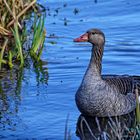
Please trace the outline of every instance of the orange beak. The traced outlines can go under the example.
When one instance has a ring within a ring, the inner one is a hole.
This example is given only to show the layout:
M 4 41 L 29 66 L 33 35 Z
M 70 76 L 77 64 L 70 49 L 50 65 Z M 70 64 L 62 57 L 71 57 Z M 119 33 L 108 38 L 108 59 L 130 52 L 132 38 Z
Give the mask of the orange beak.
M 74 42 L 87 42 L 88 40 L 88 33 L 86 33 L 84 34 L 79 37 L 74 39 Z

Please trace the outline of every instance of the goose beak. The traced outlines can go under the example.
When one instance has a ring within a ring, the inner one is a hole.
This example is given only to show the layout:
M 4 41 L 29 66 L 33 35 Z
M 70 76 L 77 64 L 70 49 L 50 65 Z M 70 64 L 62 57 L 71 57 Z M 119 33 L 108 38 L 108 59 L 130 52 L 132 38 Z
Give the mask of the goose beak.
M 79 37 L 74 39 L 73 41 L 76 42 L 87 42 L 88 40 L 88 33 L 86 33 L 84 34 Z

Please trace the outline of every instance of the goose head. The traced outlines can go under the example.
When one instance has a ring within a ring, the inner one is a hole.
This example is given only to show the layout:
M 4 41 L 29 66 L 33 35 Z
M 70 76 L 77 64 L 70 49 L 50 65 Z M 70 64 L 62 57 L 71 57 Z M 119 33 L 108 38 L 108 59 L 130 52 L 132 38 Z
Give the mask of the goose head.
M 74 42 L 91 42 L 89 43 L 93 44 L 93 46 L 104 46 L 105 40 L 105 36 L 103 32 L 101 30 L 97 29 L 91 29 L 86 32 L 86 33 L 75 39 L 74 38 Z

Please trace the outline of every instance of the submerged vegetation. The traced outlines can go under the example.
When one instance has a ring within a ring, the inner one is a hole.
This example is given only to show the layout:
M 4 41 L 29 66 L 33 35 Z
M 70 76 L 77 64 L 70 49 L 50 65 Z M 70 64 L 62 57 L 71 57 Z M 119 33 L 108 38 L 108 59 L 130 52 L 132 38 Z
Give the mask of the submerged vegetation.
M 46 33 L 44 26 L 45 15 L 42 11 L 43 7 L 38 5 L 35 0 L 25 0 L 27 1 L 19 0 L 10 0 L 8 1 L 4 0 L 0 0 L 0 68 L 1 70 L 3 66 L 8 66 L 9 68 L 13 67 L 15 63 L 19 62 L 20 63 L 20 67 L 23 67 L 25 59 L 26 59 L 29 55 L 37 61 L 39 61 L 42 51 Z M 27 31 L 30 30 L 31 31 L 31 29 L 34 31 L 30 32 L 32 36 L 32 43 L 27 39 L 28 35 L 29 35 Z M 32 24 L 30 29 L 28 29 L 27 24 L 26 26 L 26 21 L 32 21 L 30 20 L 34 20 Z M 26 42 L 30 42 L 29 47 L 25 46 L 24 43 Z
M 104 118 L 100 118 L 94 117 L 96 118 L 81 115 L 79 118 L 77 125 L 77 130 L 76 132 L 78 136 L 79 136 L 81 140 L 91 140 L 89 139 L 96 140 L 117 140 L 139 140 L 140 138 L 140 125 L 139 123 L 135 123 L 136 121 L 135 117 L 135 113 L 134 112 L 130 112 L 132 113 L 126 115 L 114 117 Z

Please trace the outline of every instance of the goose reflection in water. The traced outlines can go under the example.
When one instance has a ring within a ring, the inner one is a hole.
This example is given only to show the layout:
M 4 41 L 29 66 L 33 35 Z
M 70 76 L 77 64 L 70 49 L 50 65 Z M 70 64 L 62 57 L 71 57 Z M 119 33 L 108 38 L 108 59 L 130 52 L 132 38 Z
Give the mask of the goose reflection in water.
M 81 114 L 78 119 L 77 122 L 77 126 L 76 133 L 78 137 L 80 137 L 81 140 L 123 140 L 127 140 L 131 138 L 132 137 L 134 137 L 134 133 L 129 130 L 129 128 L 135 125 L 135 111 L 132 112 L 128 114 L 116 117 L 92 117 L 86 116 Z

